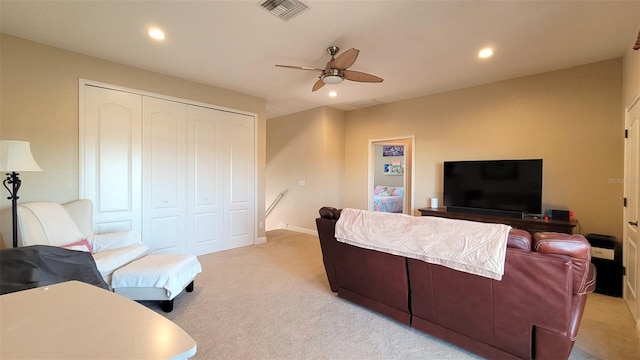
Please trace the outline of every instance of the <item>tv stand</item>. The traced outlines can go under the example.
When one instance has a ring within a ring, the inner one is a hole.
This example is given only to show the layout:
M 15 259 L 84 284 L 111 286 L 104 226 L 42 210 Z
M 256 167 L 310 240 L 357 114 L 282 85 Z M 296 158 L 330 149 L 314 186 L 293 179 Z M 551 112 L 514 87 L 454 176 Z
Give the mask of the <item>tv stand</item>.
M 454 219 L 466 220 L 489 223 L 499 223 L 508 225 L 512 227 L 528 231 L 532 234 L 536 232 L 555 232 L 572 234 L 575 227 L 578 223 L 576 219 L 566 220 L 558 220 L 550 219 L 546 220 L 541 218 L 518 218 L 472 213 L 464 213 L 447 211 L 447 208 L 418 208 L 422 216 L 431 216 Z

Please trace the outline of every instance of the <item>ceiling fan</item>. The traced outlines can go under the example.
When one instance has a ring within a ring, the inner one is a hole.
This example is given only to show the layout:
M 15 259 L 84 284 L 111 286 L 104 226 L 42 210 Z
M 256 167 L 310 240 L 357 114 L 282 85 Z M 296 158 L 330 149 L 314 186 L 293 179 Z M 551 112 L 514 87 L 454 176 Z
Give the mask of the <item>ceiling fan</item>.
M 328 61 L 324 69 L 302 66 L 276 65 L 274 66 L 302 70 L 321 71 L 319 78 L 313 86 L 312 91 L 316 91 L 326 84 L 336 84 L 341 83 L 345 79 L 350 81 L 379 83 L 384 80 L 379 77 L 371 74 L 347 69 L 355 63 L 359 53 L 359 50 L 352 48 L 342 53 L 336 57 L 340 49 L 336 46 L 329 46 L 326 51 L 331 55 L 331 60 Z

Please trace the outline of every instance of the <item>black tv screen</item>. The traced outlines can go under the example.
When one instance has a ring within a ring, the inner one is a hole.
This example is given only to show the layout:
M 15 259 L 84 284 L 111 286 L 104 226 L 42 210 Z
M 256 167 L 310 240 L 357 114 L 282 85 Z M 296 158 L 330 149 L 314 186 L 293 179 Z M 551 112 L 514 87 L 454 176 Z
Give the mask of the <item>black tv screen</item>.
M 533 214 L 537 215 L 542 213 L 542 159 L 529 159 L 525 160 L 495 160 L 473 161 L 450 161 L 444 162 L 444 204 L 449 211 L 484 210 L 489 214 L 493 211 L 520 215 L 525 214 Z

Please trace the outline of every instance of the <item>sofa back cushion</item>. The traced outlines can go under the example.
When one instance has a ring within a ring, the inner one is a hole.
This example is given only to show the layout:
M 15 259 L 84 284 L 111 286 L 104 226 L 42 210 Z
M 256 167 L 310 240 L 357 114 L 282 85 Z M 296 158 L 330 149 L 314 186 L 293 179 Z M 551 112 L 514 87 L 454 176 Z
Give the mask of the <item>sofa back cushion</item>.
M 507 243 L 507 247 L 509 248 L 527 251 L 531 251 L 532 247 L 532 238 L 530 233 L 524 230 L 517 229 L 510 230 Z
M 533 241 L 534 251 L 545 254 L 565 255 L 571 257 L 573 278 L 573 294 L 582 294 L 593 291 L 595 284 L 591 282 L 592 277 L 589 276 L 591 259 L 591 248 L 589 243 L 582 235 L 576 234 L 575 235 L 551 232 L 539 232 L 534 234 Z

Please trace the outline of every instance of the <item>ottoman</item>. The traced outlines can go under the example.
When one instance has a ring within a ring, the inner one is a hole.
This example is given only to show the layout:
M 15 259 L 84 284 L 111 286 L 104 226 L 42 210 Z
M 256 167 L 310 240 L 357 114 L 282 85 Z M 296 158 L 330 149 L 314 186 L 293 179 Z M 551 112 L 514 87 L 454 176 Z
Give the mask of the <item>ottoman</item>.
M 113 272 L 111 286 L 115 292 L 133 300 L 161 300 L 162 311 L 169 312 L 173 310 L 173 299 L 185 289 L 189 292 L 193 291 L 194 281 L 195 276 L 202 271 L 201 266 L 196 256 L 190 255 L 156 254 L 151 254 L 130 263 Z

